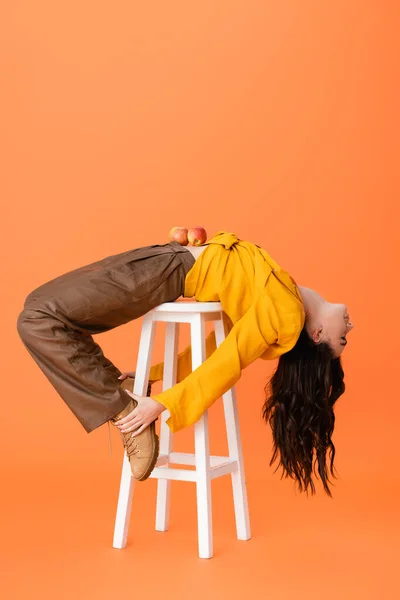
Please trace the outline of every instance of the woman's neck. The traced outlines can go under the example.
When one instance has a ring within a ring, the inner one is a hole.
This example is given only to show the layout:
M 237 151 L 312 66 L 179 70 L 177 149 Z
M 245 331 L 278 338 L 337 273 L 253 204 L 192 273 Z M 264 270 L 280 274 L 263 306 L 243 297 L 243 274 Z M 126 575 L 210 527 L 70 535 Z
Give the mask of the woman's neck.
M 302 286 L 298 286 L 303 301 L 306 317 L 306 318 L 311 314 L 316 314 L 326 302 L 316 291 L 306 287 Z

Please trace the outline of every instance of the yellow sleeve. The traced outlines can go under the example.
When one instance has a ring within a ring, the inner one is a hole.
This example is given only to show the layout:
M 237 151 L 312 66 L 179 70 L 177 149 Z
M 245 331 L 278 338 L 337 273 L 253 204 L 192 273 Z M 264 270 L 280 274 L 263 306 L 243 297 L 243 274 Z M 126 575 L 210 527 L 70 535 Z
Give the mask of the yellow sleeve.
M 276 332 L 270 319 L 265 320 L 265 312 L 269 313 L 269 304 L 265 296 L 254 303 L 240 320 L 235 323 L 222 343 L 198 368 L 191 372 L 181 381 L 163 392 L 151 396 L 157 401 L 164 405 L 170 413 L 167 423 L 173 433 L 196 422 L 207 409 L 239 380 L 242 370 L 265 352 L 269 344 L 276 342 Z M 260 301 L 266 304 L 260 311 Z M 261 326 L 260 317 L 264 318 Z

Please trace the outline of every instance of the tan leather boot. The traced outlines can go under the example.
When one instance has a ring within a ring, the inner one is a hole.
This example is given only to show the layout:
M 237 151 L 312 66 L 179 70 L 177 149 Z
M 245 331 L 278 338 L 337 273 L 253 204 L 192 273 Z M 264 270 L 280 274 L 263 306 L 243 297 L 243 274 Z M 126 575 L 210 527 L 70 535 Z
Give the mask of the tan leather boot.
M 159 439 L 155 429 L 155 420 L 150 425 L 145 428 L 143 432 L 132 438 L 132 432 L 120 432 L 131 467 L 132 476 L 137 480 L 143 481 L 149 477 L 156 463 L 159 453 Z M 119 413 L 109 420 L 115 425 L 115 421 L 128 415 L 137 405 L 137 401 L 131 398 L 129 404 Z M 129 377 L 121 382 L 121 387 L 133 392 L 134 378 Z M 151 392 L 150 383 L 147 392 L 149 396 Z

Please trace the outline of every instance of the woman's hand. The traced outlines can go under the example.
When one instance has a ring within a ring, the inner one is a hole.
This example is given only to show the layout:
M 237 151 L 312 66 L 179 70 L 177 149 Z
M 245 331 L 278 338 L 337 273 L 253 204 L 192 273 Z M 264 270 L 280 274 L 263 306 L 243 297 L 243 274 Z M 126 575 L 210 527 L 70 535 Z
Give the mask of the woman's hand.
M 149 396 L 143 397 L 136 394 L 126 389 L 124 391 L 135 400 L 138 402 L 138 403 L 134 410 L 126 416 L 114 423 L 119 428 L 121 432 L 126 433 L 132 431 L 134 436 L 135 435 L 142 433 L 145 428 L 161 414 L 167 408 Z
M 117 378 L 122 381 L 129 377 L 135 379 L 136 373 L 135 371 L 131 372 L 124 372 Z M 154 380 L 149 380 L 149 385 L 151 385 L 157 381 Z
M 129 377 L 131 378 L 135 378 L 136 373 L 135 371 L 133 372 L 125 372 L 121 374 L 118 378 L 120 380 L 124 380 Z

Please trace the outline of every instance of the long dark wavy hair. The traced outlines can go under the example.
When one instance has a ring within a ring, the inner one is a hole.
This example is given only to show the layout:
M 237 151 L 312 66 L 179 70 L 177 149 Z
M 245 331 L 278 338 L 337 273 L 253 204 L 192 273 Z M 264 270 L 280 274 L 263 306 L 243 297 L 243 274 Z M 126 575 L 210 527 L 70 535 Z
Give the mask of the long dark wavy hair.
M 282 467 L 282 477 L 289 477 L 297 481 L 300 492 L 311 490 L 311 496 L 316 492 L 312 475 L 320 476 L 324 489 L 328 496 L 332 497 L 328 483 L 332 484 L 329 476 L 327 463 L 328 453 L 330 458 L 329 467 L 330 474 L 337 479 L 334 466 L 335 448 L 331 438 L 335 425 L 334 403 L 345 392 L 344 375 L 340 358 L 335 358 L 333 351 L 328 343 L 324 342 L 317 344 L 311 339 L 304 326 L 296 344 L 290 351 L 280 356 L 277 368 L 265 388 L 266 398 L 262 411 L 263 418 L 270 423 L 273 435 L 273 454 L 270 465 L 279 457 L 277 468 Z

